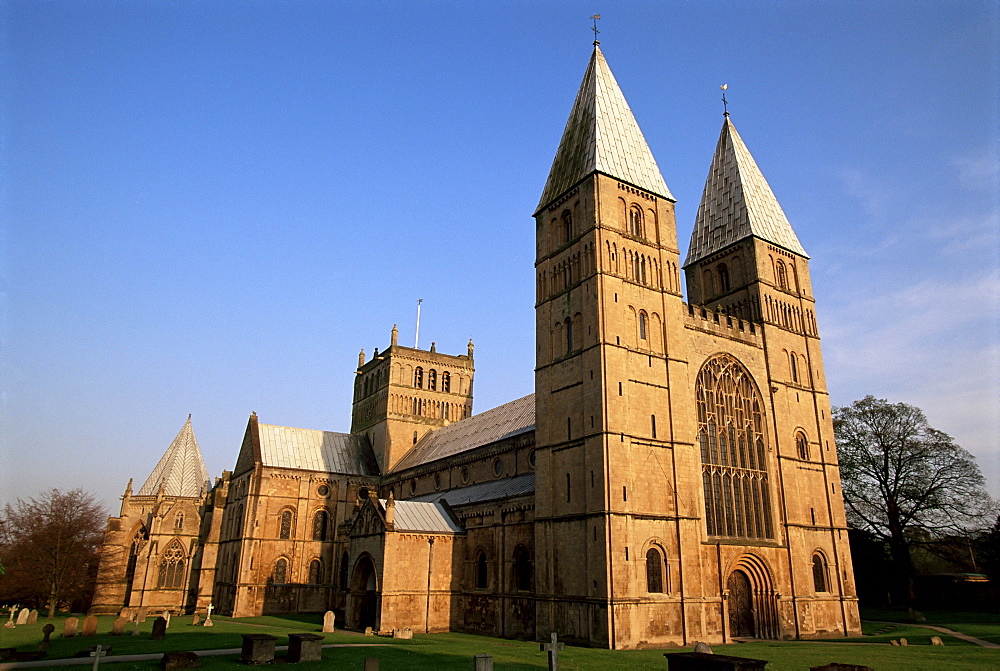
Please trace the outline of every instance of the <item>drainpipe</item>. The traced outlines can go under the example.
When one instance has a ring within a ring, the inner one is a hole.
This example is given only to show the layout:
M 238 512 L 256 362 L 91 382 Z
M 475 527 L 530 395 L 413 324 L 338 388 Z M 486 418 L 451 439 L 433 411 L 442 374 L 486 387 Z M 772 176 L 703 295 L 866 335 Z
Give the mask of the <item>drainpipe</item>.
M 434 539 L 429 537 L 428 542 L 429 546 L 428 553 L 428 570 L 427 577 L 426 598 L 425 621 L 425 633 L 429 633 L 429 619 L 430 603 L 432 560 Z

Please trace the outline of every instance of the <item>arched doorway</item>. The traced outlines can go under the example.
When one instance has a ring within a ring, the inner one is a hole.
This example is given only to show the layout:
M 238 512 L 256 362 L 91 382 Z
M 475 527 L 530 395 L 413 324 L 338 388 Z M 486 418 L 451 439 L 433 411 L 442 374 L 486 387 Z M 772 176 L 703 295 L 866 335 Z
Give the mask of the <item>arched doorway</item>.
M 358 559 L 351 578 L 348 608 L 348 625 L 358 629 L 363 629 L 370 627 L 377 631 L 379 616 L 379 598 L 375 566 L 370 555 L 364 554 Z
M 739 558 L 726 580 L 728 637 L 749 637 L 771 639 L 781 638 L 777 614 L 777 595 L 774 590 L 770 571 L 763 559 L 754 555 L 746 554 Z

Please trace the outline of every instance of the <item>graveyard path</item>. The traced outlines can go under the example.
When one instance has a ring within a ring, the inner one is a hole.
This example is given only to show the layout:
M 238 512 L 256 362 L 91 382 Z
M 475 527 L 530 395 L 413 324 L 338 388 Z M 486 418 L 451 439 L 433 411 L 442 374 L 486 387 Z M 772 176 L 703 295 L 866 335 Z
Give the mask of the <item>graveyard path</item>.
M 934 625 L 915 623 L 906 623 L 907 625 L 929 629 L 966 641 L 985 648 L 1000 648 L 1000 644 L 988 641 L 940 626 Z M 897 622 L 886 622 L 874 620 L 867 620 L 865 621 L 887 624 L 901 624 Z
M 0 662 L 0 671 L 6 671 L 12 669 L 50 668 L 68 666 L 88 666 L 93 667 L 95 661 L 91 658 L 81 658 L 47 659 L 29 662 Z M 110 655 L 101 659 L 100 666 L 121 662 L 131 662 L 156 661 L 162 658 L 164 653 L 122 655 Z M 191 651 L 200 656 L 240 655 L 242 651 L 239 647 L 230 649 L 200 650 Z M 368 647 L 388 647 L 392 644 L 372 643 L 327 644 L 321 647 L 325 648 Z M 288 646 L 275 646 L 275 652 L 287 652 Z

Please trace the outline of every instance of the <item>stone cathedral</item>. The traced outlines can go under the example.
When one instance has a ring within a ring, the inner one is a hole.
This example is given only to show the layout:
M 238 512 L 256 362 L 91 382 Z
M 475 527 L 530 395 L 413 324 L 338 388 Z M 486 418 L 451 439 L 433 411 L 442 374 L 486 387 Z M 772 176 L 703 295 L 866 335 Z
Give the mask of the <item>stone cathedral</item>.
M 455 355 L 401 346 L 393 326 L 388 347 L 358 359 L 350 433 L 279 426 L 251 413 L 234 468 L 210 484 L 189 419 L 138 493 L 126 488 L 120 516 L 108 520 L 93 613 L 206 612 L 237 616 L 334 610 L 339 624 L 354 629 L 475 632 L 500 637 L 547 639 L 551 631 L 572 643 L 615 649 L 728 641 L 743 637 L 779 639 L 855 635 L 860 629 L 834 439 L 806 252 L 730 118 L 725 115 L 683 266 L 671 193 L 596 42 L 536 210 L 536 393 L 479 414 L 472 414 L 474 349 Z

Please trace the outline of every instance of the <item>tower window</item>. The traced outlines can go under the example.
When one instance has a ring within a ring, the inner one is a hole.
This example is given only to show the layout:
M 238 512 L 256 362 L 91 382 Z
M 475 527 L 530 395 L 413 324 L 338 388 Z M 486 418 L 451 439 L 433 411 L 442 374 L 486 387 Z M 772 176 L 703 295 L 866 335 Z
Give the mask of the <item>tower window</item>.
M 290 539 L 292 534 L 293 513 L 289 510 L 285 510 L 280 514 L 279 535 L 279 539 Z
M 788 290 L 788 281 L 787 270 L 784 262 L 779 259 L 776 261 L 775 266 L 776 280 L 779 287 L 784 290 Z
M 325 509 L 317 511 L 314 517 L 313 530 L 313 540 L 323 541 L 327 540 L 329 523 L 329 513 Z
M 723 263 L 718 265 L 717 269 L 719 280 L 720 292 L 726 292 L 730 290 L 730 277 L 727 265 Z
M 641 209 L 638 206 L 634 205 L 629 209 L 628 218 L 628 230 L 629 234 L 638 237 L 643 237 L 643 226 Z
M 571 211 L 567 209 L 562 214 L 562 243 L 567 243 L 571 241 L 573 237 L 573 224 Z
M 442 373 L 441 380 L 441 392 L 450 392 L 450 385 L 451 377 L 449 372 L 446 371 Z
M 647 588 L 647 593 L 664 593 L 663 568 L 663 562 L 661 552 L 656 548 L 650 548 L 646 554 L 646 566 Z
M 809 459 L 809 452 L 807 439 L 803 432 L 798 432 L 795 437 L 796 450 L 799 458 L 805 460 Z
M 339 571 L 339 585 L 341 590 L 347 590 L 348 586 L 347 581 L 348 583 L 349 556 L 347 550 L 342 554 Z
M 654 440 L 657 436 L 656 423 L 656 419 L 655 414 L 651 416 L 651 435 Z
M 821 554 L 817 552 L 813 555 L 812 568 L 814 584 L 814 588 L 816 592 L 829 592 L 826 562 Z
M 288 560 L 285 558 L 279 558 L 275 564 L 273 575 L 273 584 L 283 584 L 287 583 L 288 573 Z
M 515 590 L 522 591 L 530 591 L 532 588 L 533 568 L 530 553 L 525 545 L 518 545 L 513 552 L 513 566 L 512 566 Z
M 311 584 L 320 584 L 323 579 L 322 561 L 318 559 L 314 559 L 310 562 L 308 582 Z
M 428 373 L 428 388 L 433 391 L 437 391 L 437 371 L 434 369 L 430 369 Z
M 791 377 L 793 382 L 798 383 L 799 381 L 798 368 L 797 361 L 797 357 L 795 353 L 791 353 L 789 357 L 790 363 L 790 369 Z
M 183 512 L 179 512 L 175 515 L 174 522 L 174 530 L 183 530 L 184 521 L 185 517 Z
M 638 316 L 639 334 L 639 340 L 647 340 L 647 323 L 646 314 L 640 311 Z
M 476 572 L 475 587 L 478 589 L 486 589 L 488 586 L 488 566 L 486 553 L 481 550 L 477 553 L 475 565 Z
M 567 318 L 565 321 L 566 349 L 567 354 L 573 351 L 574 347 L 573 334 L 573 323 L 571 318 Z
M 422 367 L 416 367 L 414 374 L 414 386 L 418 388 L 423 388 L 424 380 L 424 372 Z

